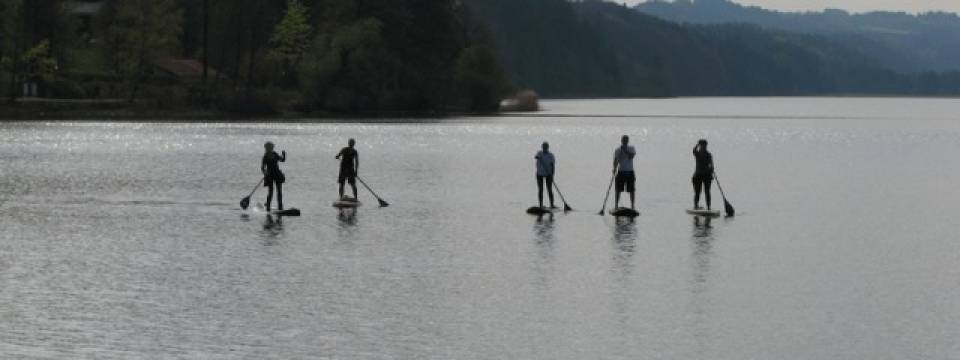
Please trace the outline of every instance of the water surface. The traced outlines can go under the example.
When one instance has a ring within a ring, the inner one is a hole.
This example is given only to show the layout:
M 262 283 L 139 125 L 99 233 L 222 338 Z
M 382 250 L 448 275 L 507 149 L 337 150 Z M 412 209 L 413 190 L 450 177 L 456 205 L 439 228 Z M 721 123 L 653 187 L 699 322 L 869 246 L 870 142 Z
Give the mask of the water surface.
M 0 355 L 5 358 L 383 359 L 956 359 L 960 353 L 960 244 L 956 241 L 960 140 L 960 101 L 912 99 L 726 99 L 549 101 L 537 116 L 507 116 L 422 122 L 228 124 L 33 122 L 0 124 Z M 303 209 L 304 217 L 278 219 L 240 210 L 237 203 L 256 184 L 262 143 L 268 139 L 288 151 L 286 204 Z M 640 216 L 634 223 L 597 216 L 609 178 L 611 155 L 622 133 L 636 141 Z M 691 202 L 692 146 L 701 137 L 710 138 L 720 180 L 739 215 L 735 218 L 697 219 L 683 213 Z M 358 138 L 362 175 L 392 206 L 380 210 L 367 192 L 360 195 L 367 204 L 353 216 L 342 216 L 329 205 L 336 196 L 336 153 L 349 137 Z M 538 219 L 522 213 L 536 201 L 533 156 L 542 140 L 549 140 L 558 159 L 558 183 L 576 212 Z

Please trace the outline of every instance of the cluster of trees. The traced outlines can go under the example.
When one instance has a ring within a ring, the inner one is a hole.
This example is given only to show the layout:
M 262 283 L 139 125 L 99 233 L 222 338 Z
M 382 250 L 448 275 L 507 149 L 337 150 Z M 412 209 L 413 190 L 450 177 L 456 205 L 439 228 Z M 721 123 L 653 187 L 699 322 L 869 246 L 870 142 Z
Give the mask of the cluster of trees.
M 160 100 L 172 106 L 205 106 L 240 112 L 271 112 L 286 108 L 332 112 L 493 110 L 511 87 L 506 73 L 499 64 L 490 36 L 480 24 L 470 18 L 459 0 L 114 0 L 81 2 L 62 0 L 0 0 L 0 56 L 9 86 L 2 92 L 16 97 L 21 83 L 31 81 L 43 83 L 46 96 L 83 98 L 100 97 L 147 98 Z M 203 74 L 191 82 L 160 77 L 156 64 L 165 59 L 197 59 Z
M 554 97 L 667 96 L 730 96 L 865 94 L 888 95 L 960 95 L 960 72 L 905 72 L 890 68 L 873 56 L 866 55 L 859 49 L 825 36 L 784 31 L 747 24 L 679 24 L 641 13 L 632 8 L 598 0 L 571 2 L 564 0 L 466 0 L 473 12 L 490 25 L 500 49 L 502 60 L 519 86 L 537 89 L 541 94 Z

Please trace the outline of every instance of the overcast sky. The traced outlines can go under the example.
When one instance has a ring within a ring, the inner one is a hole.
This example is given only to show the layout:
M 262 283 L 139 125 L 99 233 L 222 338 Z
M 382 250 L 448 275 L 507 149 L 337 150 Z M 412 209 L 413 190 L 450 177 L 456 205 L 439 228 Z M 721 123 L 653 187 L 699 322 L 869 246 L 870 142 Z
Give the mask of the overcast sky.
M 838 8 L 856 12 L 861 12 L 877 10 L 891 10 L 913 12 L 922 12 L 934 10 L 942 10 L 954 12 L 960 12 L 960 0 L 732 0 L 738 3 L 748 5 L 755 5 L 767 8 L 792 11 L 805 10 L 821 10 L 825 8 Z M 646 0 L 611 0 L 619 3 L 636 4 Z

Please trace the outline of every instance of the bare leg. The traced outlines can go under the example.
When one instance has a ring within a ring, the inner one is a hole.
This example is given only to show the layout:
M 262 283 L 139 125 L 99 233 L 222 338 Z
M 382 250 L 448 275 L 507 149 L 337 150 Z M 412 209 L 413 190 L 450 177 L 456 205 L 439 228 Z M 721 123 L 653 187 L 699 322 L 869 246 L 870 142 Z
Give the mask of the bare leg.
M 631 190 L 630 195 L 631 209 L 635 209 L 635 192 Z
M 276 184 L 277 198 L 277 203 L 278 205 L 277 209 L 282 211 L 284 209 L 283 205 L 282 184 L 283 183 L 278 183 Z
M 354 198 L 355 200 L 359 200 L 357 186 L 355 181 L 350 183 L 353 191 Z
M 701 192 L 700 181 L 699 183 L 698 179 L 694 178 L 692 181 L 695 194 L 694 197 L 694 209 L 698 209 L 699 203 Z
M 340 182 L 339 185 L 339 198 L 342 199 L 344 195 L 344 188 L 345 184 L 344 182 Z
M 272 181 L 268 183 L 268 192 L 266 202 L 266 210 L 268 211 L 270 210 L 273 196 L 274 189 L 272 180 L 269 181 Z

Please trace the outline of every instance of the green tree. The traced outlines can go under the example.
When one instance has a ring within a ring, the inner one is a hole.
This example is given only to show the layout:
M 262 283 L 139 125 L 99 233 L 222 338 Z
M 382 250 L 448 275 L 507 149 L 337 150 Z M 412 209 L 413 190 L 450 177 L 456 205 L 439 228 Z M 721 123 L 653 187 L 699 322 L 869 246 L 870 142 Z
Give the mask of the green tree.
M 308 21 L 309 9 L 297 0 L 288 0 L 286 12 L 283 18 L 274 28 L 270 43 L 269 58 L 280 62 L 282 77 L 286 79 L 295 79 L 294 70 L 298 68 L 301 60 L 309 48 L 312 28 Z
M 48 82 L 52 81 L 58 68 L 58 61 L 51 55 L 50 41 L 44 40 L 38 44 L 27 50 L 18 57 L 22 64 L 26 78 L 39 81 Z
M 11 99 L 15 98 L 17 91 L 17 68 L 16 64 L 18 60 L 16 55 L 19 51 L 18 47 L 19 41 L 18 37 L 21 8 L 21 0 L 0 0 L 0 72 L 9 76 L 8 82 L 9 95 Z
M 493 49 L 484 45 L 478 45 L 464 49 L 458 57 L 455 70 L 456 86 L 460 94 L 461 107 L 471 111 L 491 111 L 496 110 L 502 97 L 511 87 L 506 73 L 500 66 Z
M 175 0 L 126 0 L 124 1 L 112 2 L 105 15 L 107 18 L 104 51 L 116 76 L 129 87 L 129 98 L 131 102 L 135 100 L 139 89 L 149 75 L 157 60 L 176 53 L 179 46 L 179 37 L 182 30 L 182 13 Z

